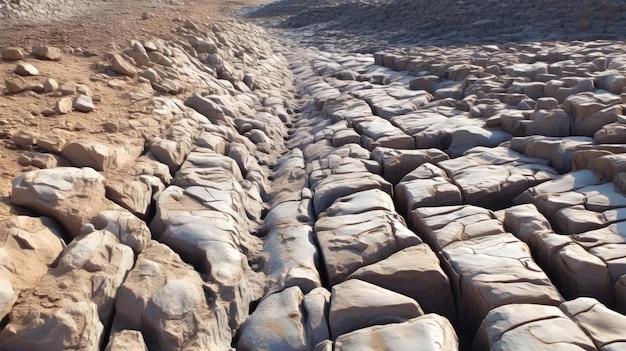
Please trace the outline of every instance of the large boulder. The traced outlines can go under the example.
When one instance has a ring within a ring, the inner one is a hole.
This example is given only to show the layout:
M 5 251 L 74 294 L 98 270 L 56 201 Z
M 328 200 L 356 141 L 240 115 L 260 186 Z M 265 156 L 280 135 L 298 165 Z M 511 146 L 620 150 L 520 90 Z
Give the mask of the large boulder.
M 72 164 L 78 167 L 91 167 L 98 171 L 102 171 L 120 167 L 129 162 L 137 158 L 143 150 L 143 145 L 135 144 L 109 145 L 92 140 L 78 140 L 66 144 L 62 152 L 62 156 L 69 160 Z
M 578 135 L 582 135 L 591 136 L 604 125 L 617 121 L 616 113 L 605 118 L 605 114 L 611 114 L 611 109 L 607 110 L 604 114 L 600 112 L 614 105 L 620 104 L 621 101 L 618 95 L 607 93 L 600 93 L 585 92 L 569 96 L 563 103 L 564 109 L 573 119 L 573 132 Z M 599 127 L 592 127 L 596 125 Z M 589 124 L 589 127 L 585 127 Z
M 50 270 L 39 279 L 36 287 L 23 291 L 9 316 L 9 323 L 0 334 L 0 350 L 59 350 L 64 349 L 99 350 L 104 325 L 108 325 L 113 315 L 113 308 L 119 287 L 134 263 L 134 255 L 130 248 L 120 243 L 114 235 L 105 231 L 98 231 L 76 238 L 64 251 L 56 266 Z
M 179 256 L 165 245 L 152 241 L 138 257 L 135 265 L 119 290 L 116 305 L 116 312 L 112 332 L 128 329 L 141 331 L 149 350 L 177 350 L 188 348 L 195 350 L 208 349 L 228 349 L 233 334 L 225 307 L 221 304 L 210 309 L 204 289 L 211 289 L 203 282 L 203 277 L 190 266 L 182 261 Z
M 45 274 L 50 266 L 54 264 L 65 246 L 63 239 L 64 233 L 52 219 L 44 217 L 13 216 L 3 219 L 3 227 L 0 230 L 0 252 L 3 258 L 0 262 L 0 278 L 3 282 L 1 289 L 4 297 L 0 306 L 0 317 L 3 318 L 9 311 L 21 291 L 35 286 L 41 275 Z
M 104 177 L 91 168 L 69 168 L 60 168 L 37 170 L 24 173 L 13 180 L 11 200 L 13 204 L 26 207 L 38 213 L 52 217 L 64 226 L 70 236 L 75 237 L 81 235 L 81 227 L 103 210 L 119 208 L 105 197 Z

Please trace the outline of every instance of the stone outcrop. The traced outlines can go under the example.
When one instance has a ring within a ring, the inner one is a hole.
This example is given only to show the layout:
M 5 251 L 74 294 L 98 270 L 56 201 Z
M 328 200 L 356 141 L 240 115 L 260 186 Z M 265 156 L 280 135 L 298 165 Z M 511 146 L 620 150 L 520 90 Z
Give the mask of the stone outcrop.
M 376 350 L 386 348 L 392 348 L 396 350 L 409 350 L 413 349 L 426 350 L 447 350 L 451 351 L 458 350 L 458 340 L 452 325 L 444 318 L 435 314 L 426 314 L 426 315 L 411 319 L 405 322 L 388 324 L 383 326 L 377 326 L 365 328 L 341 335 L 334 344 L 335 350 L 340 350 L 344 351 L 353 350 Z
M 106 198 L 104 186 L 104 177 L 91 168 L 55 168 L 28 172 L 13 180 L 13 186 L 11 200 L 15 205 L 27 207 L 39 213 L 53 218 L 63 225 L 71 237 L 78 237 L 81 233 L 81 227 L 88 222 L 102 210 L 115 209 L 116 205 L 111 202 Z
M 32 0 L 0 1 L 0 18 L 8 20 L 6 38 L 14 20 L 44 17 L 60 12 L 50 31 L 63 47 L 33 42 L 33 50 L 11 46 L 0 49 L 4 90 L 2 126 L 4 180 L 18 176 L 0 198 L 3 222 L 0 273 L 0 350 L 276 350 L 466 350 L 473 343 L 475 350 L 548 349 L 614 350 L 623 347 L 626 277 L 623 246 L 626 218 L 625 103 L 624 5 L 588 1 L 435 3 L 418 0 L 340 2 L 281 1 L 239 11 L 275 28 L 270 32 L 217 12 L 202 21 L 209 8 L 233 8 L 233 4 L 206 3 L 141 12 L 167 2 L 78 4 L 70 0 L 39 0 L 36 12 Z M 86 18 L 102 23 L 96 12 L 122 22 L 115 43 L 101 49 L 93 28 L 82 25 Z M 80 24 L 55 32 L 65 16 L 78 13 L 92 5 L 99 10 L 74 19 Z M 36 28 L 26 27 L 16 38 L 31 43 Z M 143 32 L 135 39 L 129 23 Z
M 104 326 L 108 325 L 113 315 L 113 310 L 118 289 L 135 260 L 131 249 L 120 243 L 114 235 L 105 231 L 99 231 L 80 236 L 65 248 L 56 266 L 50 269 L 38 279 L 37 285 L 23 291 L 9 315 L 9 323 L 0 333 L 0 350 L 18 350 L 22 349 L 41 350 L 72 348 L 88 350 L 98 350 L 103 337 Z
M 270 295 L 264 298 L 242 327 L 240 331 L 241 335 L 237 344 L 237 349 L 244 350 L 266 350 L 271 349 L 310 350 L 313 346 L 329 338 L 327 309 L 331 293 L 322 288 L 315 289 L 305 295 L 296 287 L 291 287 L 281 292 Z M 273 333 L 267 333 L 270 329 Z

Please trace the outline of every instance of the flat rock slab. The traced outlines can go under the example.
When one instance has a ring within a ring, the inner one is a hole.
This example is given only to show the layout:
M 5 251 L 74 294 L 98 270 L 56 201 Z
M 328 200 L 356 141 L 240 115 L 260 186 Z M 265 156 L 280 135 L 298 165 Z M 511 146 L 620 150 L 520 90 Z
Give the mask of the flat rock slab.
M 593 341 L 598 350 L 607 351 L 617 350 L 626 347 L 626 339 L 624 335 L 622 326 L 626 323 L 626 316 L 618 313 L 608 308 L 593 298 L 582 297 L 577 299 L 563 303 L 559 308 L 580 327 Z
M 320 247 L 323 260 L 330 285 L 335 285 L 345 280 L 347 276 L 362 266 L 374 263 L 386 258 L 398 251 L 410 246 L 421 244 L 421 240 L 405 226 L 401 217 L 388 211 L 376 210 L 359 214 L 320 218 L 315 225 L 315 230 Z
M 409 224 L 411 225 L 411 212 L 419 207 L 440 206 L 459 205 L 463 203 L 461 189 L 450 180 L 444 170 L 430 163 L 424 163 L 406 175 L 401 180 L 395 187 L 395 196 L 399 209 L 408 219 Z
M 477 329 L 481 321 L 489 311 L 496 307 L 513 303 L 533 303 L 551 305 L 559 305 L 562 301 L 562 297 L 543 271 L 534 261 L 527 245 L 508 233 L 501 233 L 452 243 L 443 249 L 441 253 L 444 269 L 451 278 L 453 290 L 459 311 L 459 318 L 467 330 L 473 331 Z
M 376 285 L 412 298 L 419 304 L 426 313 L 436 313 L 444 316 L 452 321 L 456 321 L 456 311 L 448 278 L 440 267 L 440 262 L 436 255 L 426 243 L 406 248 L 379 262 L 360 268 L 349 276 L 348 279 L 358 279 Z
M 412 351 L 455 351 L 459 349 L 457 336 L 450 322 L 443 317 L 435 314 L 428 314 L 400 323 L 393 323 L 381 326 L 375 326 L 361 329 L 339 336 L 334 344 L 334 351 L 370 351 L 381 350 Z
M 331 294 L 323 288 L 313 290 L 305 296 L 298 287 L 292 287 L 277 293 L 269 295 L 262 300 L 240 330 L 241 335 L 237 344 L 237 349 L 246 351 L 278 349 L 301 350 L 311 350 L 310 345 L 315 345 L 330 337 L 326 312 Z
M 421 308 L 416 301 L 408 297 L 363 281 L 356 279 L 351 279 L 333 287 L 328 321 L 333 339 L 352 331 L 372 326 L 397 322 L 403 322 L 424 314 Z
M 593 342 L 583 330 L 557 307 L 528 304 L 511 304 L 494 308 L 483 320 L 473 345 L 475 350 L 508 350 L 519 349 L 528 347 L 534 350 L 583 350 L 592 351 L 597 350 Z
M 91 168 L 72 168 L 68 167 L 31 171 L 23 174 L 13 180 L 11 201 L 16 205 L 27 207 L 38 213 L 52 217 L 62 224 L 71 236 L 75 237 L 81 234 L 81 227 L 88 222 L 102 210 L 113 209 L 117 206 L 108 200 L 105 195 L 104 177 Z
M 319 259 L 319 255 L 317 247 L 314 242 L 314 234 L 311 225 L 302 224 L 286 227 L 276 227 L 267 234 L 264 238 L 264 251 L 266 258 L 263 270 L 273 278 L 268 282 L 266 287 L 271 291 L 278 291 L 293 286 L 297 286 L 305 293 L 322 285 L 321 278 L 317 268 Z
M 406 175 L 425 163 L 437 164 L 439 162 L 449 159 L 448 155 L 442 151 L 437 149 L 415 150 L 400 150 L 381 147 L 373 149 L 372 156 L 383 166 L 383 175 L 386 180 L 395 185 Z
M 598 257 L 607 265 L 611 279 L 613 284 L 619 280 L 623 275 L 626 275 L 626 268 L 625 264 L 626 260 L 626 240 L 624 236 L 626 228 L 626 222 L 622 221 L 600 229 L 594 230 L 570 236 L 577 244 L 583 247 L 591 254 Z
M 608 266 L 600 257 L 593 255 L 575 241 L 573 237 L 554 233 L 547 219 L 531 204 L 515 206 L 505 210 L 504 224 L 506 229 L 528 244 L 538 264 L 543 268 L 565 298 L 575 298 L 579 296 L 591 296 L 605 303 L 611 303 L 611 292 L 613 288 Z
M 589 170 L 583 170 L 571 173 L 553 181 L 546 182 L 540 186 L 532 188 L 520 195 L 516 202 L 525 202 L 534 204 L 551 222 L 556 232 L 564 234 L 576 234 L 602 228 L 626 220 L 626 196 L 612 183 L 603 182 L 599 174 Z
M 528 157 L 504 147 L 499 147 L 491 149 L 481 147 L 477 147 L 468 151 L 465 156 L 450 160 L 440 162 L 438 166 L 445 170 L 454 183 L 461 188 L 465 202 L 475 205 L 494 209 L 498 209 L 510 206 L 512 199 L 531 187 L 557 177 L 557 172 L 547 165 L 548 161 L 541 159 Z
M 432 247 L 435 252 L 439 252 L 450 244 L 461 241 L 497 234 L 503 233 L 504 231 L 502 224 L 492 211 L 483 208 L 470 205 L 459 205 L 457 206 L 421 207 L 411 212 L 411 218 L 412 228 Z
M 379 210 L 386 210 L 393 213 L 395 210 L 393 199 L 389 194 L 379 189 L 371 189 L 358 192 L 337 199 L 332 205 L 319 215 L 320 218 L 326 216 L 330 217 L 354 214 L 359 214 L 370 211 Z

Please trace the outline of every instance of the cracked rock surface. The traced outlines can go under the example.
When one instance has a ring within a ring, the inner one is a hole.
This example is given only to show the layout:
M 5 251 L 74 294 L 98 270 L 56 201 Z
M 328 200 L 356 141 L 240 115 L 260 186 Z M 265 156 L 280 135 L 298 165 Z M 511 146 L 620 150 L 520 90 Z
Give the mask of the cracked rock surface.
M 625 347 L 626 303 L 626 73 L 626 6 L 616 1 L 508 1 L 336 0 L 308 1 L 113 1 L 79 4 L 69 0 L 0 1 L 0 85 L 0 167 L 0 338 L 0 351 L 123 350 L 173 351 L 378 350 L 620 350 Z

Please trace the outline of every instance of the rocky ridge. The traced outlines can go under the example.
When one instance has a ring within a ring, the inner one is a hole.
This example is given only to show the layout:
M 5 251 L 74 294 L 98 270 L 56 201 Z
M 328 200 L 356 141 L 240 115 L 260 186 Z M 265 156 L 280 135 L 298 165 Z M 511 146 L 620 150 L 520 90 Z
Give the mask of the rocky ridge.
M 622 347 L 625 306 L 624 227 L 626 201 L 623 163 L 626 45 L 616 41 L 565 41 L 394 48 L 370 54 L 338 52 L 322 37 L 314 48 L 294 41 L 296 31 L 279 38 L 254 25 L 224 18 L 210 23 L 178 18 L 172 21 L 175 39 L 140 37 L 94 57 L 79 50 L 42 45 L 29 50 L 20 46 L 2 48 L 2 66 L 11 68 L 5 78 L 5 98 L 25 103 L 36 96 L 40 112 L 29 124 L 11 119 L 4 121 L 6 151 L 17 154 L 23 172 L 13 179 L 2 249 L 7 255 L 0 271 L 1 350 L 232 350 L 415 350 L 510 350 L 529 346 L 545 351 L 557 344 L 565 349 L 612 350 Z M 58 67 L 73 65 L 88 78 L 77 84 L 54 75 Z

